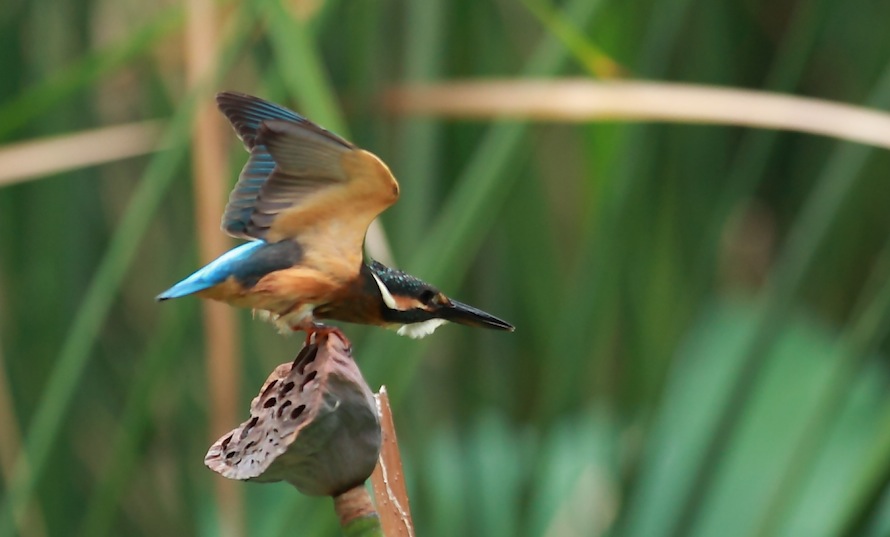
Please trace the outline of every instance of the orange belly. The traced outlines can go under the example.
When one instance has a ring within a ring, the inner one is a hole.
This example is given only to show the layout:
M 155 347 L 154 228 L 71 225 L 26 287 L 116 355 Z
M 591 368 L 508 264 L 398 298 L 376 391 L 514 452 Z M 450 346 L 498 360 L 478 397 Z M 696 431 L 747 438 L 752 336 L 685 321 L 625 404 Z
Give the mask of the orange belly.
M 322 304 L 332 301 L 344 284 L 334 280 L 323 273 L 306 267 L 295 267 L 273 272 L 262 277 L 253 287 L 245 288 L 238 281 L 231 277 L 222 283 L 197 293 L 200 297 L 224 302 L 234 306 L 269 311 L 278 315 L 283 315 L 306 304 Z

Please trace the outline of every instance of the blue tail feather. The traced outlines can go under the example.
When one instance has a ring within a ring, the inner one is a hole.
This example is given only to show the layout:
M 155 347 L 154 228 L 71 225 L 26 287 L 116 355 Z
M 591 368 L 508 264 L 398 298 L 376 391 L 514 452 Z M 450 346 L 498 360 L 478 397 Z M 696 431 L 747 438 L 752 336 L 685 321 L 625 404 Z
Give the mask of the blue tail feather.
M 156 300 L 161 301 L 186 296 L 212 287 L 223 282 L 228 278 L 236 273 L 243 261 L 250 257 L 257 249 L 265 245 L 265 241 L 257 240 L 239 246 L 229 251 L 183 280 L 157 296 Z

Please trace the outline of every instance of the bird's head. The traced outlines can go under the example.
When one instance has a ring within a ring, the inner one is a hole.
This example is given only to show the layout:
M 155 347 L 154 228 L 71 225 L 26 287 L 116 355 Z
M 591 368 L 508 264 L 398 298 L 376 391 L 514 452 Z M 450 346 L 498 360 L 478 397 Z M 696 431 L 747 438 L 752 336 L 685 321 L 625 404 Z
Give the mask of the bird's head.
M 368 274 L 373 280 L 380 293 L 382 319 L 397 328 L 398 334 L 416 338 L 420 338 L 430 334 L 439 326 L 449 321 L 469 326 L 475 326 L 493 329 L 513 331 L 514 327 L 508 322 L 468 305 L 449 298 L 432 285 L 401 271 L 393 269 L 375 261 L 367 265 Z

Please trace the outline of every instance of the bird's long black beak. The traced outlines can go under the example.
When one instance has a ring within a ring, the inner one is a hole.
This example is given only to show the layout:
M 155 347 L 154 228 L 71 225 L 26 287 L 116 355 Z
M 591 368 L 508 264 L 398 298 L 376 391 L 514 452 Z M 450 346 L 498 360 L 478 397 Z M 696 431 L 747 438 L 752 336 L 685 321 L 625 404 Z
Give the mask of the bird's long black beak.
M 441 318 L 453 322 L 469 326 L 474 326 L 486 328 L 510 331 L 514 331 L 514 326 L 507 322 L 483 311 L 463 303 L 454 300 L 450 300 L 451 304 L 443 307 L 439 312 Z

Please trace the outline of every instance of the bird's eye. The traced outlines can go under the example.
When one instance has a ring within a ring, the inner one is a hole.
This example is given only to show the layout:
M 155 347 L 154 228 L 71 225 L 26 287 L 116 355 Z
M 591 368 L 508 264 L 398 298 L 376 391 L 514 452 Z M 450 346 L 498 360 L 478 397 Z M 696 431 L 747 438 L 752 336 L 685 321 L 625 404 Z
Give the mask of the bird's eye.
M 423 304 L 428 305 L 432 302 L 437 295 L 435 291 L 428 289 L 420 293 L 419 299 Z

